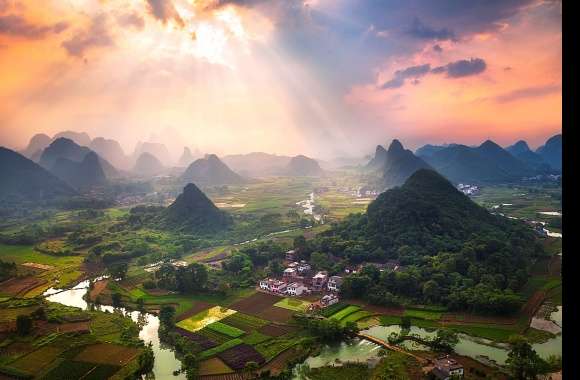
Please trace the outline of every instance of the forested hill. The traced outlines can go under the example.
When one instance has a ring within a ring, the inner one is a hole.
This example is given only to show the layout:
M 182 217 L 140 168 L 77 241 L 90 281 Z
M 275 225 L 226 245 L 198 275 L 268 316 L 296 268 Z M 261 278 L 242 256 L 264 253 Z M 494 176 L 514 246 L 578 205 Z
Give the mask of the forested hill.
M 426 303 L 440 303 L 455 309 L 469 309 L 476 312 L 507 313 L 517 309 L 522 301 L 511 291 L 517 291 L 527 281 L 527 270 L 535 258 L 543 253 L 535 233 L 523 223 L 491 214 L 457 190 L 444 178 L 433 170 L 421 169 L 413 174 L 403 186 L 386 191 L 370 204 L 366 214 L 351 216 L 314 240 L 309 250 L 331 253 L 352 263 L 399 260 L 405 269 L 401 272 L 376 274 L 366 278 L 364 273 L 348 279 L 344 289 L 347 295 L 371 298 L 370 302 L 386 304 L 403 299 Z M 356 283 L 362 275 L 363 287 Z

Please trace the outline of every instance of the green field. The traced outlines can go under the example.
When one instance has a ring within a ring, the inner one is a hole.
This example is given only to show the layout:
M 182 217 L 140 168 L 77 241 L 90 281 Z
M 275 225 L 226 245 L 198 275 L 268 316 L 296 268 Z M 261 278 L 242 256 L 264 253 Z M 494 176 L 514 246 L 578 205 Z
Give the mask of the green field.
M 235 313 L 235 310 L 228 309 L 224 307 L 217 306 L 199 313 L 191 317 L 178 322 L 176 325 L 181 328 L 193 332 L 198 331 L 211 324 L 217 322 L 226 317 Z
M 302 312 L 306 311 L 306 310 L 311 303 L 307 301 L 294 298 L 285 298 L 280 301 L 274 304 L 274 306 L 298 312 Z
M 334 314 L 329 317 L 332 319 L 339 320 L 339 321 L 348 316 L 361 310 L 361 307 L 353 305 L 350 305 Z
M 232 338 L 237 338 L 245 334 L 246 333 L 242 330 L 237 328 L 218 321 L 210 324 L 206 326 L 206 328 L 228 336 Z

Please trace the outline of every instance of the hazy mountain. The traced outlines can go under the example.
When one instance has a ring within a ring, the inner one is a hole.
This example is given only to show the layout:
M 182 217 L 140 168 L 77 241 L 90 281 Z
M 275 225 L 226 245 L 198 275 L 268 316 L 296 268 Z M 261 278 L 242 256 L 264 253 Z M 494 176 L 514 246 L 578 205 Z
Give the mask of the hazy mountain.
M 160 143 L 146 142 L 139 142 L 137 145 L 133 154 L 133 159 L 137 160 L 142 153 L 149 153 L 156 157 L 162 164 L 166 166 L 170 166 L 174 163 L 172 159 L 169 151 L 165 145 Z
M 524 140 L 520 140 L 513 145 L 506 148 L 506 150 L 515 157 L 530 167 L 537 171 L 546 172 L 550 171 L 550 167 L 543 159 L 541 155 L 532 151 Z
M 284 174 L 290 176 L 319 176 L 324 174 L 324 172 L 321 168 L 317 161 L 311 158 L 307 157 L 303 155 L 297 155 L 299 156 L 292 157 L 290 161 L 286 166 L 284 170 Z
M 164 167 L 162 163 L 153 155 L 149 153 L 145 152 L 140 155 L 135 164 L 132 170 L 135 174 L 142 176 L 149 177 L 155 176 L 160 174 L 164 171 Z
M 49 170 L 52 171 L 54 166 L 58 159 L 65 159 L 70 161 L 79 163 L 83 161 L 87 155 L 92 152 L 89 148 L 79 145 L 70 139 L 62 137 L 53 141 L 48 147 L 44 149 L 39 161 L 40 165 Z M 97 155 L 100 162 L 100 166 L 107 178 L 116 178 L 120 176 L 119 172 L 107 161 Z
M 179 159 L 178 164 L 178 166 L 183 167 L 187 167 L 194 161 L 194 157 L 189 147 L 184 147 L 183 153 Z
M 32 159 L 32 157 L 36 155 L 39 157 L 41 151 L 47 147 L 51 143 L 51 139 L 48 135 L 40 133 L 42 134 L 37 134 L 32 137 L 28 145 L 21 153 L 25 156 Z
M 461 182 L 466 183 L 488 183 L 518 180 L 526 176 L 532 175 L 536 172 L 524 163 L 513 156 L 508 152 L 492 141 L 488 140 L 478 147 L 470 147 L 463 145 L 453 145 L 436 152 L 431 156 L 422 156 L 425 161 L 439 172 L 450 180 L 457 183 Z
M 385 155 L 383 164 L 379 169 L 382 175 L 382 184 L 386 189 L 401 185 L 414 173 L 418 170 L 424 168 L 431 168 L 427 163 L 420 158 L 414 155 L 412 151 L 404 148 L 400 141 L 395 139 L 391 143 Z
M 64 132 L 60 132 L 53 136 L 52 141 L 54 141 L 60 138 L 65 138 L 69 139 L 73 141 L 79 145 L 87 147 L 89 146 L 91 142 L 91 138 L 90 137 L 87 133 L 83 132 L 67 131 L 62 131 Z
M 245 183 L 245 179 L 233 171 L 214 154 L 210 154 L 197 160 L 190 164 L 180 178 L 186 182 L 192 182 L 202 186 L 209 186 Z
M 225 163 L 236 172 L 249 177 L 255 177 L 276 175 L 281 173 L 289 163 L 293 157 L 286 156 L 282 156 L 260 152 L 251 152 L 253 153 L 243 154 L 227 155 L 222 158 L 223 162 Z
M 457 146 L 457 144 L 452 144 L 434 145 L 428 144 L 418 148 L 414 153 L 418 156 L 431 156 L 435 153 L 444 149 L 451 146 Z
M 553 168 L 559 171 L 563 170 L 562 169 L 562 135 L 558 134 L 548 139 L 546 143 L 542 146 L 537 149 L 536 153 L 538 153 L 543 159 L 547 163 Z
M 13 201 L 22 200 L 32 201 L 43 200 L 49 200 L 60 197 L 73 195 L 76 193 L 70 186 L 42 167 L 18 153 L 0 146 L 0 198 Z
M 183 191 L 169 207 L 163 212 L 163 220 L 167 226 L 192 233 L 199 232 L 206 232 L 218 230 L 226 228 L 231 224 L 231 220 L 230 216 L 216 207 L 213 203 L 198 187 L 191 183 L 185 186 Z
M 381 145 L 377 145 L 374 157 L 370 160 L 366 166 L 366 168 L 371 169 L 379 169 L 383 167 L 387 159 L 387 150 Z
M 88 147 L 117 168 L 128 169 L 128 158 L 125 154 L 120 144 L 115 140 L 111 139 L 107 139 L 100 137 L 96 137 L 98 138 L 93 139 Z
M 90 151 L 85 156 L 81 162 L 77 162 L 66 158 L 59 157 L 53 165 L 51 171 L 57 176 L 75 188 L 80 189 L 104 184 L 107 182 L 107 178 L 101 165 L 101 161 L 98 155 L 94 152 Z

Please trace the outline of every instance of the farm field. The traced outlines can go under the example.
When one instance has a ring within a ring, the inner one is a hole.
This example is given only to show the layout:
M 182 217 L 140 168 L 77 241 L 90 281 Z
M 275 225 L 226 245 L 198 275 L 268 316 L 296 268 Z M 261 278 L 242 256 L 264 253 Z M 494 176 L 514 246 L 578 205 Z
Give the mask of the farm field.
M 311 303 L 307 301 L 295 298 L 285 298 L 280 301 L 274 304 L 274 306 L 298 312 L 305 312 Z
M 237 312 L 234 310 L 219 306 L 216 306 L 201 312 L 191 317 L 184 319 L 175 324 L 179 327 L 192 332 L 198 331 L 211 324 L 217 322 L 226 317 Z

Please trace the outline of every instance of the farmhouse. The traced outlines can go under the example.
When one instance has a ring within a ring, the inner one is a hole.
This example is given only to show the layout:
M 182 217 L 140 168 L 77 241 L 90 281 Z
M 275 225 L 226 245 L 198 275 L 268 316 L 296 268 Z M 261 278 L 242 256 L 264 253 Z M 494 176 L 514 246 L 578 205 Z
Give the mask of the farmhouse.
M 316 275 L 312 277 L 312 290 L 315 291 L 321 291 L 326 284 L 327 282 L 328 277 L 328 273 L 325 271 L 319 271 Z
M 286 268 L 283 273 L 283 277 L 288 278 L 296 277 L 297 275 L 297 270 L 294 268 L 288 267 L 290 268 Z
M 286 291 L 287 287 L 287 283 L 282 281 L 276 280 L 275 280 L 270 283 L 270 291 L 274 293 L 284 294 Z
M 295 259 L 295 250 L 288 250 L 285 255 L 285 259 L 288 261 L 294 261 Z
M 260 280 L 259 285 L 262 290 L 265 290 L 269 291 L 271 290 L 270 287 L 271 282 L 275 281 L 269 278 L 267 279 Z
M 331 294 L 327 294 L 320 299 L 320 303 L 322 307 L 327 307 L 334 304 L 338 303 L 339 299 L 338 296 Z
M 464 373 L 464 367 L 455 360 L 449 357 L 449 355 L 445 355 L 435 360 L 434 364 L 434 368 L 431 373 L 436 379 L 443 380 L 448 380 L 452 378 L 462 378 Z
M 292 282 L 294 283 L 289 284 L 286 289 L 286 293 L 291 296 L 299 296 L 303 294 L 304 292 L 308 292 L 308 288 L 302 283 L 296 282 Z
M 329 291 L 333 291 L 337 292 L 340 290 L 340 286 L 341 286 L 343 282 L 343 278 L 339 276 L 331 276 L 328 281 L 327 287 Z

